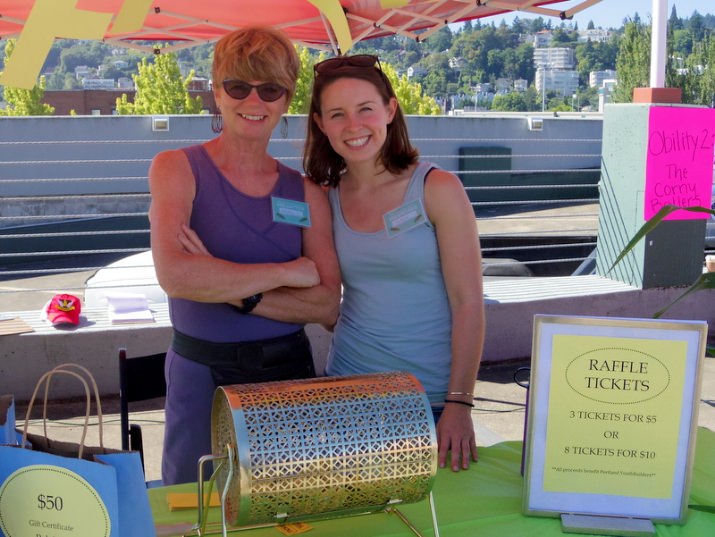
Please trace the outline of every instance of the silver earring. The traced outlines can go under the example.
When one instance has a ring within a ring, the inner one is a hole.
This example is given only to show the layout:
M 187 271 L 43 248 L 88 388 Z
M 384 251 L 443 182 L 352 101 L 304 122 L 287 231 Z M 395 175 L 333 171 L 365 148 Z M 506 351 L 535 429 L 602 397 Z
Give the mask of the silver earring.
M 223 129 L 223 119 L 219 109 L 218 108 L 212 117 L 211 126 L 212 131 L 217 134 L 221 133 Z
M 282 139 L 286 139 L 288 135 L 288 124 L 287 119 L 284 115 L 282 118 L 281 133 Z

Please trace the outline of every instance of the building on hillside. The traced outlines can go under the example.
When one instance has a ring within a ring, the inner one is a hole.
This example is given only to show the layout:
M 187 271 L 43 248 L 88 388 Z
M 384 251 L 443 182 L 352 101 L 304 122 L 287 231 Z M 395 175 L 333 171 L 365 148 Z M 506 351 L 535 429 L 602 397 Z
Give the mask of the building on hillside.
M 512 87 L 512 83 L 511 79 L 505 78 L 498 78 L 495 82 L 495 89 L 497 94 L 501 94 L 508 93 Z
M 598 112 L 603 112 L 605 104 L 614 102 L 612 95 L 614 91 L 617 84 L 617 80 L 604 80 L 598 90 L 599 103 L 598 108 Z
M 98 78 L 84 78 L 81 80 L 82 88 L 85 90 L 111 90 L 116 88 L 116 83 L 114 79 Z
M 573 49 L 565 47 L 556 47 L 552 48 L 534 48 L 534 64 L 537 69 L 535 76 L 535 85 L 537 90 L 543 94 L 549 91 L 558 93 L 563 96 L 570 95 L 576 92 L 579 86 L 579 76 L 577 71 L 573 70 L 575 63 L 575 55 Z
M 414 65 L 407 68 L 407 76 L 408 78 L 412 78 L 414 76 L 424 76 L 429 72 L 425 69 L 417 65 Z
M 43 102 L 55 108 L 54 115 L 69 115 L 73 114 L 80 115 L 116 115 L 116 100 L 126 93 L 129 102 L 133 102 L 135 90 L 114 89 L 108 90 L 89 89 L 85 90 L 45 90 Z M 206 113 L 212 114 L 216 112 L 215 100 L 212 91 L 200 91 L 196 92 L 190 91 L 190 97 L 202 96 L 203 108 Z
M 537 69 L 541 68 L 554 69 L 572 69 L 575 65 L 575 55 L 573 49 L 566 47 L 554 47 L 552 48 L 535 48 L 533 54 L 534 60 L 534 64 Z
M 528 80 L 524 79 L 518 79 L 514 80 L 514 90 L 521 93 L 525 92 L 528 88 Z
M 200 92 L 205 91 L 211 91 L 212 89 L 211 81 L 207 78 L 203 77 L 194 77 L 191 81 L 188 86 L 188 91 L 196 91 Z
M 533 44 L 534 48 L 548 47 L 553 39 L 553 33 L 549 30 L 542 30 L 533 35 Z
M 555 92 L 563 96 L 572 95 L 577 92 L 579 85 L 579 76 L 577 71 L 572 70 L 546 69 L 541 68 L 537 70 L 535 78 L 535 84 L 537 91 L 541 93 L 550 92 Z
M 602 87 L 604 81 L 609 80 L 616 79 L 616 70 L 603 70 L 601 71 L 594 71 L 590 72 L 589 77 L 589 86 L 594 88 L 598 88 Z
M 586 42 L 590 41 L 596 43 L 594 42 L 605 43 L 611 40 L 612 35 L 610 31 L 598 28 L 600 29 L 594 29 L 578 30 L 578 42 Z
M 78 80 L 82 80 L 80 79 L 85 78 L 91 75 L 91 70 L 88 66 L 84 65 L 83 66 L 79 66 L 75 67 L 74 71 L 75 77 Z

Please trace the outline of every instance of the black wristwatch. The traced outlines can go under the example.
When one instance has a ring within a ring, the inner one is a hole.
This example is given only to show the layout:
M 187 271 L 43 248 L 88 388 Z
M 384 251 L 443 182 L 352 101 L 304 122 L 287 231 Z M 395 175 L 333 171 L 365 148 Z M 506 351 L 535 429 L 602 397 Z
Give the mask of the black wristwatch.
M 261 292 L 256 294 L 242 299 L 242 307 L 234 306 L 240 313 L 247 314 L 253 311 L 254 308 L 259 304 L 263 296 Z

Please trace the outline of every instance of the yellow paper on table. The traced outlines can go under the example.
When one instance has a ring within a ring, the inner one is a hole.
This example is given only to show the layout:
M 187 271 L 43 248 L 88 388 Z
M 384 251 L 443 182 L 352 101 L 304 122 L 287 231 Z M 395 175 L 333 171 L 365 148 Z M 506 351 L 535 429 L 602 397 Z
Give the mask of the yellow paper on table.
M 683 397 L 687 343 L 679 341 L 571 335 L 556 335 L 553 340 L 552 370 L 549 389 L 551 401 L 559 403 L 549 406 L 546 438 L 547 444 L 544 477 L 544 489 L 553 492 L 590 493 L 635 496 L 650 498 L 668 498 L 672 494 Z
M 194 509 L 198 508 L 198 493 L 169 493 L 167 496 L 167 501 L 170 511 Z M 210 497 L 209 504 L 210 507 L 220 507 L 220 500 L 217 492 L 213 492 Z
M 294 523 L 281 524 L 275 527 L 279 532 L 287 536 L 298 535 L 312 530 L 312 526 L 303 522 L 292 522 Z

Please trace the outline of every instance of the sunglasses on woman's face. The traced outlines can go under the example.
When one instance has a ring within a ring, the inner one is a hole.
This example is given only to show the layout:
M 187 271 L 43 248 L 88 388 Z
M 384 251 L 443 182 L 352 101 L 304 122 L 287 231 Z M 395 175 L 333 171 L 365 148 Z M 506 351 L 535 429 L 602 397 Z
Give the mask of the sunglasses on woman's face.
M 244 81 L 236 79 L 229 79 L 223 81 L 222 85 L 225 92 L 233 99 L 241 100 L 248 97 L 252 89 L 256 89 L 258 95 L 263 102 L 274 102 L 283 96 L 287 90 L 278 84 L 272 83 L 265 83 L 254 85 Z
M 328 59 L 314 65 L 314 72 L 316 76 L 343 67 L 352 67 L 367 68 L 376 66 L 381 71 L 382 71 L 378 56 L 363 54 L 362 55 L 342 56 Z

